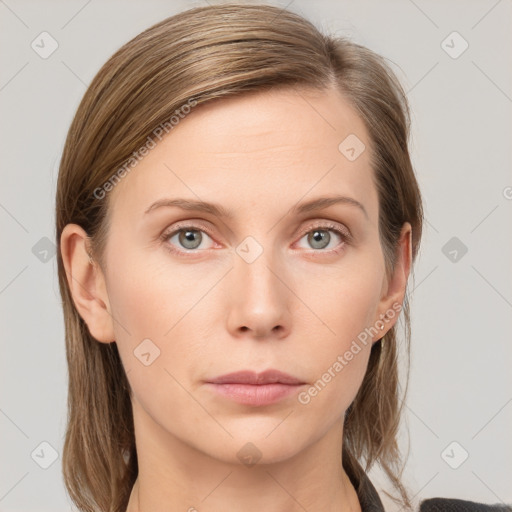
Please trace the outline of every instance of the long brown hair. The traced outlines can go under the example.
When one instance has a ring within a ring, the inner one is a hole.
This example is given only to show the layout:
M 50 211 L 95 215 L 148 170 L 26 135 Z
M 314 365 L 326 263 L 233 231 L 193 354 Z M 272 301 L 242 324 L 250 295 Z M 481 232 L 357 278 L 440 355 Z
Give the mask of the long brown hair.
M 127 169 L 126 163 L 148 140 L 159 126 L 169 126 L 169 119 L 192 101 L 200 103 L 278 87 L 301 87 L 322 90 L 337 86 L 361 117 L 370 136 L 373 174 L 379 196 L 379 231 L 388 273 L 392 271 L 402 223 L 412 224 L 412 253 L 415 260 L 420 242 L 423 216 L 421 198 L 408 151 L 410 117 L 407 99 L 399 81 L 381 56 L 343 37 L 328 37 L 300 15 L 270 5 L 229 3 L 191 9 L 161 21 L 125 44 L 104 64 L 87 89 L 69 129 L 61 161 L 56 194 L 56 240 L 58 244 L 65 224 L 78 223 L 89 235 L 95 260 L 104 268 L 102 256 L 108 229 L 109 198 L 105 184 Z M 59 284 L 63 302 L 69 383 L 68 396 L 68 421 L 63 453 L 63 476 L 70 496 L 80 511 L 124 512 L 138 471 L 129 384 L 115 343 L 105 344 L 93 339 L 74 305 L 59 249 L 58 254 Z M 344 426 L 343 465 L 359 477 L 377 462 L 388 476 L 404 507 L 412 506 L 401 480 L 403 461 L 396 441 L 404 396 L 399 385 L 397 324 L 385 334 L 385 343 L 377 342 L 372 348 L 367 371 L 358 394 L 346 413 Z M 410 326 L 407 294 L 403 306 L 404 335 L 399 354 L 405 356 L 408 382 Z

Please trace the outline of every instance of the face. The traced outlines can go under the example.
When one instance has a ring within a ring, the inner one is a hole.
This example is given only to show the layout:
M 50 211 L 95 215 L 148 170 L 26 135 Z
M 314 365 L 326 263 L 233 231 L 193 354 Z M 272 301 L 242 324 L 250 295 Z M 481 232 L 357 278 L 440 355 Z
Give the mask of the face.
M 249 95 L 195 107 L 110 193 L 111 222 L 106 247 L 102 289 L 105 311 L 85 314 L 91 333 L 102 342 L 116 341 L 132 390 L 132 401 L 137 424 L 144 425 L 159 442 L 179 443 L 220 460 L 238 462 L 239 450 L 251 441 L 259 450 L 262 464 L 290 458 L 334 429 L 341 429 L 344 415 L 363 381 L 371 347 L 396 322 L 396 305 L 403 297 L 406 274 L 386 279 L 383 253 L 379 240 L 379 203 L 370 162 L 370 141 L 363 123 L 341 94 L 333 90 L 320 92 L 283 90 Z M 206 383 L 217 377 L 242 370 L 260 372 L 273 368 L 295 377 L 301 384 L 293 387 L 274 385 L 266 400 L 251 395 L 245 402 L 222 394 L 227 388 Z M 367 147 L 354 161 L 340 151 L 339 144 L 352 133 Z M 187 203 L 196 201 L 215 204 L 222 212 L 210 211 Z M 382 315 L 395 307 L 395 318 L 382 323 Z M 341 198 L 338 202 L 311 203 L 322 198 Z

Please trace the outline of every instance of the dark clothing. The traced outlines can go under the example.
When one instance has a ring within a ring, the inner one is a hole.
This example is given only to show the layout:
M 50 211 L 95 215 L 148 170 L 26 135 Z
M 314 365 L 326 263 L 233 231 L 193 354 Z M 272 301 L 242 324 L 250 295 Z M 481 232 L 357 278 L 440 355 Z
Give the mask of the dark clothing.
M 512 512 L 512 505 L 500 504 L 485 504 L 471 501 L 449 498 L 429 498 L 431 499 L 426 499 L 421 502 L 419 512 Z
M 418 512 L 512 512 L 512 505 L 500 504 L 487 504 L 459 499 L 449 498 L 437 498 L 424 499 L 420 504 Z M 361 507 L 362 512 L 385 512 L 382 502 L 375 488 L 366 474 L 363 474 L 359 482 L 356 476 L 349 467 L 345 467 L 347 474 L 356 490 Z

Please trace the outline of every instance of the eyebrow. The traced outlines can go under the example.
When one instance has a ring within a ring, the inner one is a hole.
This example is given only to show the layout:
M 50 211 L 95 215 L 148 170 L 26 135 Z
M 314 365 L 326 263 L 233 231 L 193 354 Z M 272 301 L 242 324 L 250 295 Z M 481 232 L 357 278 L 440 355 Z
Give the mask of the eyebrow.
M 206 213 L 222 218 L 233 219 L 233 213 L 226 209 L 221 205 L 207 202 L 181 198 L 169 199 L 165 198 L 155 202 L 145 210 L 145 214 L 149 213 L 160 207 L 177 207 L 186 210 L 200 211 Z M 362 203 L 350 197 L 338 195 L 331 196 L 321 197 L 305 202 L 298 204 L 291 208 L 290 212 L 294 214 L 302 214 L 327 208 L 335 204 L 344 204 L 356 207 L 363 213 L 368 220 L 368 214 Z

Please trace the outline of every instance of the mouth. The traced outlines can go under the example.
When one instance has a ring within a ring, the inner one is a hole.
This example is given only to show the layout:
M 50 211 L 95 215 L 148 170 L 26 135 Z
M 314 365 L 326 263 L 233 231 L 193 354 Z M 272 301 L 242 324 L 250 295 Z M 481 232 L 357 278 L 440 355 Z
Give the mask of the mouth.
M 269 405 L 277 402 L 297 392 L 300 387 L 307 383 L 286 373 L 276 370 L 268 370 L 261 373 L 257 373 L 250 371 L 244 371 L 227 374 L 206 381 L 206 385 L 213 391 L 222 396 L 244 405 L 259 406 Z

